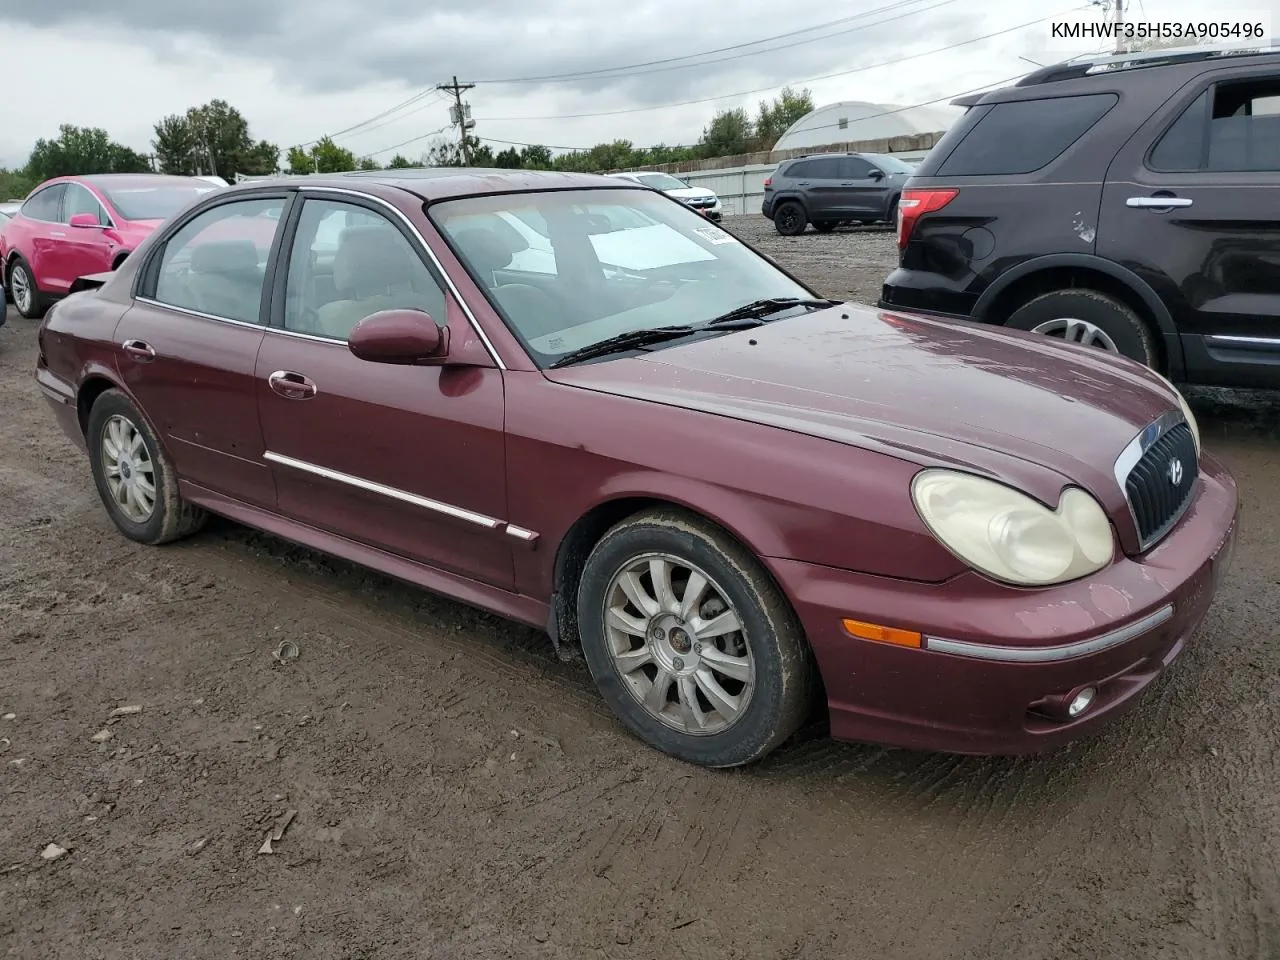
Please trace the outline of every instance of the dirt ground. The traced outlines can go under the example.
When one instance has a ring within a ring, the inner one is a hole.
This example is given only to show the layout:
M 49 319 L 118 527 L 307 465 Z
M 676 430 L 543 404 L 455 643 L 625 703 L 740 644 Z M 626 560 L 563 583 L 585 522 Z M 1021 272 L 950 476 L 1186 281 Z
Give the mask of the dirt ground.
M 1280 958 L 1280 550 L 1280 405 L 1274 397 L 1196 393 L 1207 444 L 1237 472 L 1247 507 L 1233 570 L 1196 641 L 1139 707 L 1100 737 L 1038 760 L 965 759 L 832 743 L 812 732 L 753 769 L 711 773 L 667 759 L 627 736 L 596 697 L 583 666 L 555 661 L 544 636 L 223 522 L 179 546 L 139 548 L 117 534 L 97 501 L 85 461 L 56 430 L 32 380 L 35 325 L 12 312 L 0 335 L 0 937 L 0 955 L 38 960 L 193 960 L 207 958 L 787 958 L 791 960 L 1195 960 Z M 885 230 L 783 239 L 753 216 L 730 224 L 831 295 L 872 300 L 895 255 Z M 295 812 L 271 856 L 257 852 L 279 816 Z M 280 665 L 271 655 L 283 638 L 297 644 L 299 659 Z M 109 721 L 111 710 L 128 704 L 143 710 Z M 44 860 L 49 843 L 68 852 Z

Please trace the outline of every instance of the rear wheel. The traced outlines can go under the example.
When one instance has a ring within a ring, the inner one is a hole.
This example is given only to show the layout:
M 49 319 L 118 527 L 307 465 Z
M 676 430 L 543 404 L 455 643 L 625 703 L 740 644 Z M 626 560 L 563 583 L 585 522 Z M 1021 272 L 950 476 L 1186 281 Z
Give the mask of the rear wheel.
M 124 535 L 140 543 L 159 545 L 190 535 L 204 525 L 206 515 L 203 510 L 185 503 L 179 494 L 177 475 L 147 422 L 128 397 L 116 389 L 109 389 L 97 398 L 90 412 L 87 435 L 93 477 L 100 496 L 112 520 Z
M 1009 318 L 1007 326 L 1058 338 L 1081 345 L 1128 357 L 1151 368 L 1157 368 L 1159 361 L 1155 338 L 1149 327 L 1130 307 L 1103 293 L 1087 289 L 1072 289 L 1049 292 L 1036 297 L 1015 311 Z
M 10 268 L 8 286 L 15 306 L 21 316 L 28 319 L 39 319 L 46 311 L 45 299 L 37 285 L 30 267 L 23 258 L 17 257 Z
M 793 236 L 803 233 L 807 224 L 807 218 L 803 207 L 795 201 L 787 201 L 780 205 L 774 215 L 774 224 L 778 233 L 785 236 Z
M 578 593 L 579 630 L 584 656 L 601 694 L 624 725 L 652 747 L 689 762 L 712 767 L 737 766 L 759 760 L 791 736 L 806 718 L 813 688 L 811 660 L 800 627 L 787 601 L 753 556 L 722 532 L 678 511 L 654 509 L 621 522 L 602 538 L 588 559 Z

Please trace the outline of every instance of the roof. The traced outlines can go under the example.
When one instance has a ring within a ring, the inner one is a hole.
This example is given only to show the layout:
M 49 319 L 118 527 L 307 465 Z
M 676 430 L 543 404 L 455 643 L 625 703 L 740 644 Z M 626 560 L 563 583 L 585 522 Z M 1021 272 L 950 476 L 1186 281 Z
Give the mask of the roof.
M 161 185 L 166 184 L 188 186 L 198 178 L 185 176 L 149 173 L 109 173 L 107 174 L 79 175 L 69 176 L 61 179 L 83 181 L 102 188 L 125 186 Z
M 283 176 L 247 181 L 227 188 L 232 191 L 257 190 L 270 186 L 353 188 L 352 180 L 356 179 L 380 186 L 400 189 L 430 201 L 480 194 L 601 188 L 625 188 L 618 179 L 603 175 L 489 168 L 436 167 L 310 175 L 305 177 Z

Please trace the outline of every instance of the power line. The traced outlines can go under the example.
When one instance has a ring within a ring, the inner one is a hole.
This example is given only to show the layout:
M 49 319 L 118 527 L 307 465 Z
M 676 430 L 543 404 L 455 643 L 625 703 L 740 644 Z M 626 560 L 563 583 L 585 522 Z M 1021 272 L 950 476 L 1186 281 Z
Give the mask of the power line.
M 566 73 L 526 77 L 494 78 L 472 81 L 476 84 L 497 85 L 567 81 L 612 74 L 602 79 L 614 79 L 631 75 L 630 72 L 653 66 L 660 69 L 643 71 L 639 75 L 671 69 L 681 69 L 722 62 L 815 42 L 876 26 L 955 2 L 955 0 L 942 0 L 930 7 L 905 13 L 871 24 L 862 24 L 852 28 L 760 50 L 754 50 L 715 60 L 674 66 L 663 66 L 715 54 L 744 49 L 814 31 L 838 26 L 876 14 L 902 9 L 903 3 L 891 4 L 812 26 L 760 39 L 689 54 L 627 65 Z M 907 5 L 925 0 L 906 0 Z
M 452 124 L 445 126 L 421 135 L 412 138 L 382 149 L 362 154 L 361 155 L 369 158 L 393 151 L 408 145 L 443 133 L 449 129 Z
M 438 95 L 425 101 L 412 109 L 402 114 L 389 117 L 371 125 L 357 130 L 353 133 L 338 135 L 355 136 L 360 136 L 394 123 L 398 122 L 416 114 L 430 107 L 438 107 L 445 98 L 441 96 Z
M 950 94 L 932 100 L 880 112 L 857 118 L 849 123 L 855 123 L 901 113 L 914 109 L 946 102 L 994 87 L 1001 87 L 1014 82 L 1027 74 L 1023 73 L 998 81 L 994 81 L 972 89 Z M 482 142 L 512 146 L 530 147 L 541 146 L 551 149 L 578 152 L 588 152 L 592 147 L 538 144 L 485 137 L 478 137 Z M 678 144 L 633 148 L 637 151 L 654 149 L 660 146 L 669 149 L 692 149 L 697 144 Z M 806 131 L 840 127 L 840 122 L 812 127 L 805 127 Z
M 988 34 L 918 53 L 905 55 L 889 60 L 815 77 L 792 81 L 788 85 L 806 84 L 850 75 L 886 66 L 890 66 L 952 50 L 1012 33 L 1042 23 L 1058 19 L 1081 8 L 1073 7 L 1061 12 Z M 623 115 L 705 103 L 768 92 L 778 88 L 777 84 L 760 88 L 682 101 L 616 110 L 564 115 L 558 115 L 487 118 L 487 122 L 507 122 L 576 119 Z
M 473 81 L 474 84 L 501 84 L 534 83 L 556 80 L 586 77 L 678 62 L 758 45 L 844 24 L 855 20 L 900 8 L 902 4 L 890 4 L 845 17 L 761 39 L 679 56 L 592 71 L 547 75 L 543 77 L 497 78 Z M 373 116 L 328 136 L 332 139 L 349 134 L 376 122 L 433 94 L 438 95 L 439 87 L 425 89 Z M 320 142 L 322 137 L 296 145 L 305 148 Z M 918 3 L 924 0 L 906 0 L 907 3 Z M 766 50 L 753 53 L 770 52 Z

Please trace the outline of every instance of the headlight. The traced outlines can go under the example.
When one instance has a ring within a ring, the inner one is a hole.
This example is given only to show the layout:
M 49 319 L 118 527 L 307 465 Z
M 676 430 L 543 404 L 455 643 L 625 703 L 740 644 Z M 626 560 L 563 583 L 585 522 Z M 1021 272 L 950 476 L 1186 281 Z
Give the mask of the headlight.
M 1185 398 L 1174 384 L 1158 372 L 1152 371 L 1169 389 L 1176 397 L 1184 417 L 1193 435 L 1197 456 L 1201 454 L 1201 439 L 1197 421 Z
M 1100 570 L 1112 560 L 1114 549 L 1112 527 L 1103 509 L 1092 496 L 1078 487 L 1067 488 L 1055 511 L 1002 484 L 969 474 L 940 469 L 926 469 L 916 476 L 912 485 L 912 497 L 923 520 L 937 539 L 967 564 L 1000 581 L 1025 586 L 1043 586 L 1072 580 Z

